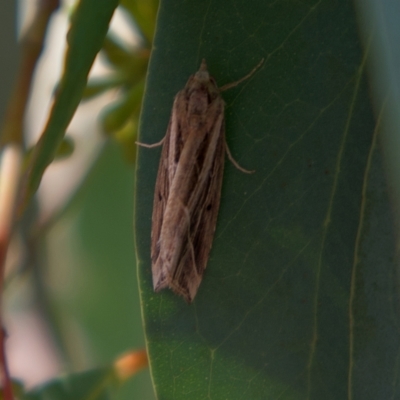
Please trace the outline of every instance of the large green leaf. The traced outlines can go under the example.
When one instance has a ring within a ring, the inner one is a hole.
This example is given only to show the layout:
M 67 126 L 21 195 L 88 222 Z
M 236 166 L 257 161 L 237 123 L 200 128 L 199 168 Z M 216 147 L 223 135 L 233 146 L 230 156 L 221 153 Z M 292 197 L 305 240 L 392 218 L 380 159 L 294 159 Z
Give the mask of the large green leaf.
M 377 141 L 379 129 L 374 120 L 366 79 L 366 57 L 361 46 L 352 2 L 312 1 L 179 1 L 161 3 L 141 122 L 141 142 L 158 142 L 165 133 L 174 96 L 205 57 L 211 73 L 220 85 L 236 80 L 251 70 L 262 57 L 265 64 L 251 79 L 223 94 L 227 104 L 226 119 L 227 141 L 233 154 L 242 166 L 256 170 L 255 175 L 245 175 L 226 162 L 220 212 L 210 260 L 195 301 L 190 306 L 170 291 L 155 294 L 152 290 L 150 256 L 151 208 L 160 150 L 140 149 L 138 158 L 136 196 L 136 236 L 143 312 L 153 379 L 159 399 L 356 399 L 398 398 L 400 391 L 397 369 L 398 349 L 400 345 L 397 290 L 395 284 L 394 237 L 380 148 Z

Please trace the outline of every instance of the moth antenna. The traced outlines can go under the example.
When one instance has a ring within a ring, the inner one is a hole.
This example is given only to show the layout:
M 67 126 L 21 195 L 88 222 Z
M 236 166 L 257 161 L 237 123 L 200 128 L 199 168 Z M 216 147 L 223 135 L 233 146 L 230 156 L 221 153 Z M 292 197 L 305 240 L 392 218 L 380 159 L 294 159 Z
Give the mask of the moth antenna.
M 262 66 L 264 62 L 264 58 L 262 58 L 260 62 L 254 67 L 252 71 L 237 81 L 227 84 L 219 88 L 220 92 L 225 91 L 236 86 L 242 82 L 248 79 Z

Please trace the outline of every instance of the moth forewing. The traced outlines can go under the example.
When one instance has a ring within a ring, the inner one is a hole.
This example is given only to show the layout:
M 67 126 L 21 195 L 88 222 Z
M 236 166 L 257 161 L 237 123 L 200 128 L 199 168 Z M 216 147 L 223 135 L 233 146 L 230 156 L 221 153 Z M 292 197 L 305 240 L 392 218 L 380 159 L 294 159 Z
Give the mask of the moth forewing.
M 155 189 L 152 220 L 152 239 L 151 250 L 153 285 L 155 292 L 168 287 L 181 296 L 189 303 L 194 299 L 206 267 L 212 244 L 219 208 L 223 175 L 225 149 L 236 166 L 243 170 L 231 157 L 225 141 L 224 103 L 214 79 L 210 76 L 204 59 L 198 72 L 190 77 L 185 87 L 176 95 L 167 132 L 164 140 Z M 232 87 L 251 76 L 263 61 L 247 76 L 234 84 L 226 85 L 224 89 Z M 140 144 L 149 148 L 151 145 Z

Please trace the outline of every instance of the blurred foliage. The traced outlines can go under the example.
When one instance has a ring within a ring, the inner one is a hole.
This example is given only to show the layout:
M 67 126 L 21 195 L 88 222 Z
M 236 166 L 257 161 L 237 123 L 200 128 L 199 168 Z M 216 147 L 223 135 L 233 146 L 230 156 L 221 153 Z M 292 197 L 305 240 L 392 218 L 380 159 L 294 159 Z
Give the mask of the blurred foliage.
M 33 196 L 48 165 L 55 159 L 67 158 L 74 150 L 74 142 L 65 135 L 67 127 L 82 97 L 88 100 L 108 90 L 118 90 L 120 95 L 117 101 L 104 112 L 103 123 L 104 131 L 112 138 L 90 170 L 80 190 L 72 193 L 65 209 L 53 216 L 48 216 L 49 225 L 42 226 L 35 206 L 29 208 L 21 224 L 21 230 L 29 248 L 27 252 L 33 258 L 25 261 L 30 267 L 28 274 L 37 285 L 35 290 L 39 294 L 33 307 L 37 305 L 50 328 L 54 341 L 61 346 L 67 370 L 73 370 L 86 355 L 79 354 L 82 337 L 88 341 L 85 351 L 106 367 L 72 374 L 47 382 L 24 395 L 22 385 L 15 385 L 19 398 L 30 399 L 107 399 L 111 395 L 120 399 L 132 399 L 132 392 L 143 398 L 152 399 L 153 392 L 148 370 L 138 375 L 140 379 L 131 379 L 122 385 L 115 385 L 115 379 L 110 379 L 110 367 L 117 355 L 132 347 L 145 348 L 136 280 L 132 230 L 133 170 L 121 162 L 115 143 L 121 144 L 127 159 L 134 161 L 135 141 L 148 61 L 151 49 L 158 3 L 154 1 L 128 1 L 122 6 L 131 19 L 132 32 L 139 35 L 137 45 L 130 47 L 124 44 L 124 38 L 117 37 L 114 32 L 107 33 L 109 21 L 117 4 L 117 0 L 80 0 L 73 13 L 67 39 L 68 45 L 64 72 L 56 91 L 46 126 L 38 144 L 26 152 L 26 174 L 22 183 L 23 205 Z M 107 77 L 87 82 L 87 74 L 99 50 L 102 59 L 111 71 Z M 75 249 L 68 248 L 69 242 L 61 233 L 62 247 L 54 250 L 54 244 L 60 236 L 57 232 L 60 226 L 75 233 L 74 238 Z M 68 279 L 63 278 L 66 257 L 74 260 L 74 265 L 68 265 Z M 73 329 L 75 323 L 84 333 L 77 338 Z M 52 250 L 58 252 L 57 260 L 50 266 Z M 89 171 L 83 171 L 85 177 Z
M 115 378 L 112 370 L 108 368 L 90 370 L 83 373 L 70 374 L 67 376 L 55 379 L 42 386 L 30 391 L 21 397 L 21 400 L 41 400 L 45 399 L 58 400 L 110 400 L 111 398 L 109 391 L 110 383 L 114 381 L 114 386 L 116 383 Z
M 56 151 L 54 160 L 57 161 L 67 158 L 73 154 L 75 148 L 75 144 L 73 138 L 69 136 L 64 136 L 61 143 Z M 32 154 L 34 150 L 34 146 L 33 146 L 26 151 L 24 163 L 25 166 L 29 163 L 32 156 Z
M 118 89 L 120 93 L 119 99 L 104 110 L 102 118 L 102 126 L 105 133 L 121 144 L 126 159 L 130 162 L 135 162 L 136 148 L 135 143 L 137 135 L 138 123 L 145 83 L 147 68 L 154 34 L 156 13 L 158 8 L 158 1 L 121 1 L 120 7 L 130 16 L 132 31 L 136 36 L 137 44 L 131 48 L 127 46 L 122 38 L 116 37 L 115 33 L 109 33 L 105 39 L 101 52 L 112 71 L 105 78 L 89 80 L 88 84 L 84 93 L 84 99 L 89 99 L 111 89 Z

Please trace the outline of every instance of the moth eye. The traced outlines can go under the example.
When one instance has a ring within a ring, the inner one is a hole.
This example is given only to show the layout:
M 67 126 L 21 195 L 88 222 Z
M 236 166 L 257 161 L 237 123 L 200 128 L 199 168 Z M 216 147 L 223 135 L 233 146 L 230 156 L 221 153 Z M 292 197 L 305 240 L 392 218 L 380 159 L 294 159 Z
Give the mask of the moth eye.
M 212 207 L 211 203 L 210 205 L 209 203 L 206 208 L 207 211 L 210 211 Z

